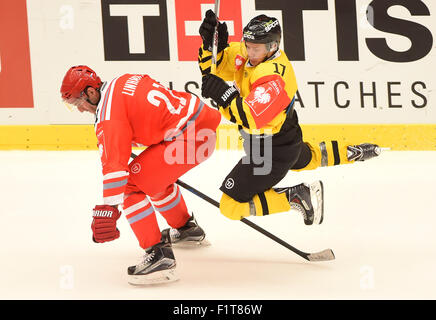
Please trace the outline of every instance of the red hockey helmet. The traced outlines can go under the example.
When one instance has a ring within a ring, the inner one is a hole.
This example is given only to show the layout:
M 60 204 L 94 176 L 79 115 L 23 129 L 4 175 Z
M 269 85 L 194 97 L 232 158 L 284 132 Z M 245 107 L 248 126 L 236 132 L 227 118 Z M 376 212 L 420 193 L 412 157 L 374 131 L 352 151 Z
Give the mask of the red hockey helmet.
M 97 75 L 92 69 L 87 66 L 83 65 L 74 66 L 69 69 L 64 77 L 60 91 L 62 96 L 62 100 L 69 102 L 73 101 L 81 97 L 84 90 L 89 86 L 98 89 L 101 87 L 102 83 L 101 79 Z

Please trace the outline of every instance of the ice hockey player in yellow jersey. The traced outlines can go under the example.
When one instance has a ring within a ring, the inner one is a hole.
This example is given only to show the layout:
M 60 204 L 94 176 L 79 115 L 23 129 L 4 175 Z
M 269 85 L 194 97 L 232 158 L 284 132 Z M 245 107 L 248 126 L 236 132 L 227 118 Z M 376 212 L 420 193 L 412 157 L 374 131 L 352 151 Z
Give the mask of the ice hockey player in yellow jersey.
M 252 19 L 243 30 L 243 40 L 229 43 L 226 23 L 218 23 L 212 10 L 208 10 L 199 31 L 204 43 L 199 50 L 199 66 L 202 73 L 202 97 L 214 99 L 225 118 L 238 125 L 240 133 L 244 140 L 243 146 L 246 154 L 226 177 L 220 189 L 223 193 L 220 203 L 220 212 L 230 219 L 239 220 L 250 215 L 259 216 L 288 211 L 293 208 L 301 212 L 306 225 L 319 224 L 323 221 L 323 185 L 320 180 L 311 184 L 303 183 L 289 188 L 273 188 L 291 170 L 308 170 L 323 166 L 329 166 L 367 160 L 380 154 L 380 149 L 377 145 L 366 143 L 358 145 L 342 145 L 336 141 L 326 141 L 315 145 L 304 141 L 294 106 L 295 96 L 298 88 L 295 74 L 292 66 L 284 51 L 279 48 L 281 37 L 281 28 L 277 18 L 260 15 Z M 213 31 L 216 25 L 218 29 L 218 49 L 216 75 L 210 73 L 211 67 Z M 264 162 L 260 164 L 259 155 L 263 153 Z M 231 80 L 234 85 L 228 85 Z

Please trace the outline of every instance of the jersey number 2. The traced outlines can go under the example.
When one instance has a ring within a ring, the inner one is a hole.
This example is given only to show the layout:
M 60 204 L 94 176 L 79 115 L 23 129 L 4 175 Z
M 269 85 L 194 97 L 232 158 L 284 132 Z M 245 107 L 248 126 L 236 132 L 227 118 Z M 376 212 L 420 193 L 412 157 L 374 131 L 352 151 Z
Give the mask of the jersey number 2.
M 159 107 L 163 101 L 171 114 L 179 114 L 187 102 L 185 98 L 178 97 L 174 95 L 171 91 L 169 91 L 163 86 L 156 83 L 151 84 L 156 88 L 161 90 L 150 90 L 147 95 L 147 99 L 153 106 Z M 177 100 L 177 106 L 175 106 L 170 102 L 171 97 Z

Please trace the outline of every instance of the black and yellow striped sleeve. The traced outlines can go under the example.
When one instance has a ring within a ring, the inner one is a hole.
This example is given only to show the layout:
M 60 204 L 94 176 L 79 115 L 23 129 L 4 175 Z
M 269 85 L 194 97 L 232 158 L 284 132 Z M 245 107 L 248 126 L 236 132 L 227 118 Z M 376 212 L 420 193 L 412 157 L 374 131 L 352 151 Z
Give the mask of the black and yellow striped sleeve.
M 256 129 L 256 126 L 250 110 L 248 106 L 244 102 L 242 97 L 238 96 L 232 100 L 231 104 L 226 108 L 219 108 L 224 117 L 232 122 L 242 126 L 247 129 Z
M 233 81 L 235 69 L 234 64 L 234 59 L 237 53 L 240 46 L 236 43 L 231 42 L 228 47 L 221 51 L 217 55 L 217 68 L 216 75 L 220 77 L 226 81 Z M 199 49 L 198 62 L 201 73 L 204 75 L 210 72 L 211 68 L 212 58 L 212 53 L 201 46 Z
M 199 48 L 199 52 L 198 61 L 199 67 L 202 74 L 203 75 L 210 73 L 211 69 L 212 59 L 212 54 L 210 51 L 203 49 L 203 46 Z M 224 56 L 224 51 L 222 51 L 217 54 L 217 71 L 219 67 L 222 64 Z
M 205 50 L 202 45 L 199 49 L 198 62 L 200 70 L 203 76 L 204 75 L 210 73 L 211 69 L 212 59 L 212 54 L 209 50 Z M 224 56 L 224 50 L 223 50 L 217 54 L 217 71 L 219 67 L 222 64 Z

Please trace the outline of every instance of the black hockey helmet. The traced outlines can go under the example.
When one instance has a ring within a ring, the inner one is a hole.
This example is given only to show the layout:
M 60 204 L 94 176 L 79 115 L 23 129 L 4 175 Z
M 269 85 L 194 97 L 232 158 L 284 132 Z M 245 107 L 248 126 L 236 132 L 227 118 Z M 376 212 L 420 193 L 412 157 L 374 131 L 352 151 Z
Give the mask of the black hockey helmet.
M 280 43 L 281 35 L 281 28 L 279 22 L 276 18 L 267 16 L 263 14 L 255 17 L 244 27 L 243 32 L 243 40 L 248 42 L 269 44 L 275 42 Z

